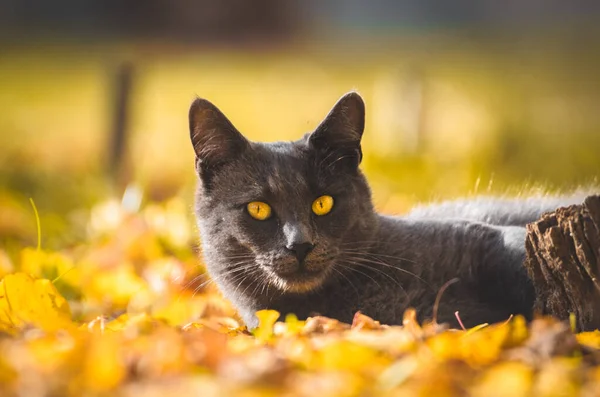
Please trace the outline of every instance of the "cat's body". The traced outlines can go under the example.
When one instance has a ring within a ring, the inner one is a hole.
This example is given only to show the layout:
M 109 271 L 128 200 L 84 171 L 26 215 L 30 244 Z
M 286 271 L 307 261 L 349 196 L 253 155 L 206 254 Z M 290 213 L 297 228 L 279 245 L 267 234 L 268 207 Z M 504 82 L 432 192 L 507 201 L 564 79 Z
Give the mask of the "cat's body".
M 267 144 L 248 142 L 213 104 L 198 98 L 190 109 L 190 130 L 197 157 L 199 180 L 196 209 L 206 264 L 211 275 L 225 296 L 232 301 L 249 327 L 258 324 L 254 312 L 263 309 L 276 309 L 283 315 L 293 312 L 301 318 L 320 313 L 349 323 L 358 310 L 384 323 L 400 324 L 405 308 L 415 307 L 421 319 L 437 317 L 437 321 L 454 323 L 456 310 L 466 326 L 504 320 L 512 314 L 532 315 L 534 290 L 522 264 L 525 253 L 525 225 L 555 207 L 582 201 L 579 197 L 517 200 L 479 199 L 418 208 L 405 217 L 391 217 L 378 214 L 373 210 L 369 187 L 358 167 L 361 157 L 360 141 L 364 124 L 364 105 L 358 94 L 352 93 L 343 97 L 316 130 L 299 141 Z M 434 303 L 442 287 L 455 277 L 460 281 L 448 286 L 441 296 L 437 313 L 433 313 Z M 328 196 L 333 204 L 324 214 L 313 205 Z

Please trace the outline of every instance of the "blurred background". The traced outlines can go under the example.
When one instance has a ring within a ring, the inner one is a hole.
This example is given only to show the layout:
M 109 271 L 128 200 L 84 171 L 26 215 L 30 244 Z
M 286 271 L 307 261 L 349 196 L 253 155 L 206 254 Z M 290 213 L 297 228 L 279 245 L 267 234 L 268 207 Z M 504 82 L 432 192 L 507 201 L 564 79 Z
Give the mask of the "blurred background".
M 372 185 L 378 209 L 401 214 L 416 202 L 477 194 L 518 194 L 535 190 L 562 191 L 596 183 L 600 168 L 600 2 L 593 0 L 446 1 L 442 0 L 253 0 L 126 0 L 0 0 L 0 239 L 9 254 L 22 245 L 35 245 L 37 230 L 29 198 L 33 198 L 39 209 L 45 248 L 65 247 L 87 237 L 90 213 L 96 204 L 113 197 L 132 210 L 153 201 L 178 200 L 191 220 L 195 176 L 187 123 L 188 106 L 196 95 L 211 99 L 251 140 L 293 140 L 313 129 L 342 94 L 355 88 L 364 96 L 368 108 L 363 167 Z

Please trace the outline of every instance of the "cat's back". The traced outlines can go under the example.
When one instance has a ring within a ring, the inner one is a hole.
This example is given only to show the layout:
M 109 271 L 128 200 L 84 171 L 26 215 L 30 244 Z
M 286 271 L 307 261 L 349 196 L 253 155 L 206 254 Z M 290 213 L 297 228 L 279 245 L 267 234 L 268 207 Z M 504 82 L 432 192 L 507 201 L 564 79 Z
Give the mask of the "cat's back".
M 560 207 L 581 203 L 588 194 L 581 192 L 577 192 L 573 194 L 561 196 L 541 195 L 522 198 L 515 198 L 482 196 L 417 206 L 407 214 L 407 218 L 414 219 L 462 219 L 476 221 L 494 225 L 517 226 L 523 226 L 540 218 L 544 213 L 552 211 Z
M 519 240 L 524 246 L 525 230 L 522 226 L 504 225 L 493 224 L 470 219 L 466 217 L 452 216 L 441 217 L 427 216 L 380 216 L 380 244 L 379 249 L 386 250 L 398 249 L 406 252 L 415 251 L 416 255 L 442 254 L 436 251 L 441 248 L 450 251 L 474 245 L 478 245 L 489 240 L 493 240 L 503 243 Z

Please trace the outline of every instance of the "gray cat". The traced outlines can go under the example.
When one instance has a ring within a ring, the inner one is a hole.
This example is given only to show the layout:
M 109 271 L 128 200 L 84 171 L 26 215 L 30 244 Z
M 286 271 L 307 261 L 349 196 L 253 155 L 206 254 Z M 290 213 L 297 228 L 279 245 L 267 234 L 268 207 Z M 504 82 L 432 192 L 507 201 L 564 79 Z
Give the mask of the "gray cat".
M 257 325 L 256 310 L 275 309 L 282 314 L 295 313 L 300 319 L 317 313 L 349 323 L 358 310 L 386 324 L 401 324 L 405 308 L 416 307 L 420 320 L 433 318 L 456 326 L 455 311 L 467 326 L 501 321 L 520 313 L 530 320 L 534 298 L 534 289 L 522 264 L 524 259 L 525 224 L 539 218 L 542 213 L 563 205 L 582 202 L 583 197 L 527 199 L 522 201 L 487 198 L 445 203 L 416 209 L 406 217 L 385 216 L 374 212 L 369 186 L 359 167 L 362 158 L 361 139 L 365 122 L 364 102 L 357 93 L 351 92 L 341 98 L 315 131 L 294 142 L 261 143 L 248 141 L 214 105 L 205 99 L 196 99 L 191 106 L 189 116 L 191 138 L 196 155 L 196 170 L 199 177 L 196 210 L 205 260 L 210 274 L 226 297 L 231 300 L 250 329 Z M 453 278 L 460 279 L 444 292 L 434 314 L 434 303 L 441 288 Z

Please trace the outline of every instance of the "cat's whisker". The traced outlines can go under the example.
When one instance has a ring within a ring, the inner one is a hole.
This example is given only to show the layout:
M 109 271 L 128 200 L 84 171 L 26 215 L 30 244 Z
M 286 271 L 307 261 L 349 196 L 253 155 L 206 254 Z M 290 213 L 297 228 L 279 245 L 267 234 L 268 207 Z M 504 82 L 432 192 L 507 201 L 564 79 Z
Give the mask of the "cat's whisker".
M 340 266 L 342 269 L 361 274 L 362 275 L 370 279 L 380 288 L 382 288 L 381 284 L 378 283 L 374 278 L 352 266 L 350 266 L 343 264 L 336 264 L 336 266 Z M 353 263 L 350 264 L 356 265 L 360 265 L 361 264 L 351 262 Z M 333 269 L 335 270 L 335 266 Z
M 249 287 L 255 283 L 255 279 L 253 279 L 248 276 L 252 276 L 249 274 L 245 276 L 247 277 L 243 277 L 237 287 L 236 290 L 247 280 L 250 278 L 250 281 L 250 282 L 246 287 L 241 293 L 242 296 L 244 296 L 246 291 Z
M 206 276 L 209 277 L 211 277 L 210 276 L 207 270 L 204 272 L 199 274 L 194 277 L 181 287 L 182 290 L 186 290 L 187 289 L 196 281 L 201 278 Z M 240 264 L 244 263 L 244 261 L 240 261 L 232 265 L 232 266 L 236 266 Z
M 253 259 L 256 257 L 252 254 L 242 254 L 242 255 L 224 256 L 222 258 L 223 260 L 242 259 Z
M 239 280 L 241 284 L 243 282 L 244 278 L 248 277 L 248 273 L 238 273 L 232 277 L 227 281 L 231 284 L 235 284 Z
M 343 274 L 344 273 L 334 267 L 331 269 L 347 280 L 351 287 L 355 290 L 358 299 L 359 296 L 359 294 L 358 290 L 347 276 Z
M 244 275 L 234 291 L 235 295 L 239 289 L 244 282 L 245 281 L 249 278 L 251 278 L 251 281 L 242 292 L 241 295 L 244 295 L 248 288 L 256 282 L 260 282 L 260 278 L 255 276 L 259 273 L 257 269 L 255 268 L 248 273 Z
M 358 248 L 367 247 L 371 247 L 376 244 L 380 244 L 384 243 L 380 240 L 374 240 L 368 241 L 370 240 L 366 240 L 362 241 L 351 241 L 341 242 L 338 246 L 344 247 L 349 246 Z
M 232 265 L 237 266 L 237 267 L 228 270 L 213 277 L 209 275 L 209 280 L 206 281 L 198 286 L 194 288 L 192 297 L 197 293 L 204 287 L 211 284 L 211 283 L 215 283 L 222 278 L 230 276 L 243 271 L 251 269 L 254 265 L 254 263 L 250 263 L 243 261 L 238 262 Z M 196 279 L 203 275 L 201 275 L 194 278 Z M 191 282 L 187 285 L 191 284 Z
M 218 277 L 223 277 L 240 272 L 241 272 L 252 269 L 254 267 L 255 267 L 254 263 L 243 262 L 239 262 L 241 263 L 236 264 L 234 268 L 228 269 L 225 271 L 217 274 Z
M 216 282 L 217 278 L 210 278 L 210 279 L 198 286 L 194 288 L 194 289 L 192 292 L 192 297 L 195 297 L 198 292 L 204 287 Z M 180 299 L 183 292 L 184 291 L 180 292 L 178 300 Z
M 413 260 L 401 256 L 397 256 L 385 254 L 381 254 L 373 252 L 365 252 L 365 250 L 360 247 L 356 248 L 343 248 L 342 251 L 351 252 L 357 252 L 362 254 L 369 255 L 397 260 L 399 260 L 416 264 L 417 262 Z
M 376 243 L 380 243 L 384 242 L 381 238 L 377 238 L 376 240 L 375 238 L 371 240 L 356 240 L 341 242 L 340 245 L 349 245 L 364 244 L 364 243 L 369 244 Z
M 192 297 L 193 297 L 203 289 L 214 283 L 215 284 L 226 275 L 220 275 L 216 277 L 211 277 L 210 279 L 193 289 Z
M 214 282 L 218 279 L 218 277 L 216 278 L 209 277 L 208 279 L 199 285 L 194 288 L 194 293 L 200 290 L 204 287 Z
M 339 246 L 342 247 L 348 246 L 355 247 L 370 247 L 374 245 L 374 244 L 381 243 L 381 240 L 373 240 L 371 241 L 351 241 L 343 242 L 339 243 Z
M 349 263 L 355 266 L 359 266 L 369 270 L 375 271 L 377 273 L 391 280 L 395 284 L 403 291 L 405 295 L 409 295 L 406 290 L 399 281 L 393 278 L 393 277 L 379 269 L 377 269 L 372 266 L 359 262 L 362 259 L 356 259 Z M 368 277 L 374 282 L 381 288 L 383 287 L 374 279 L 368 275 L 362 272 L 358 271 L 358 269 L 354 269 L 354 270 L 363 274 Z
M 358 252 L 352 253 L 350 252 L 342 253 L 342 255 L 345 257 L 363 261 L 371 264 L 378 265 L 401 272 L 407 274 L 412 277 L 413 277 L 428 285 L 430 284 L 418 275 L 408 270 L 402 268 L 398 266 L 391 265 L 379 259 L 370 257 L 365 255 Z
M 204 272 L 206 273 L 202 273 L 195 276 L 185 284 L 181 287 L 181 292 L 182 292 L 187 289 L 195 282 L 201 278 L 209 275 L 207 274 L 209 273 Z
M 262 287 L 260 293 L 262 295 L 264 295 L 265 288 L 268 286 L 268 283 L 262 283 Z
M 262 289 L 264 289 L 264 284 L 266 283 L 258 282 L 257 281 L 256 286 L 252 291 L 250 295 L 253 296 L 255 295 L 258 290 L 261 286 L 262 283 Z
M 259 277 L 254 277 L 253 284 L 255 281 L 256 285 L 254 288 L 251 293 L 251 296 L 255 296 L 256 291 L 262 286 L 260 285 L 264 285 L 266 283 Z M 253 283 L 249 284 L 252 285 L 252 284 Z M 244 290 L 243 294 L 245 292 Z
M 180 288 L 180 292 L 178 293 L 177 302 L 179 302 L 183 294 L 192 284 L 198 280 L 203 277 L 208 277 L 208 279 L 199 285 L 194 288 L 192 292 L 192 297 L 194 297 L 197 292 L 205 286 L 210 284 L 216 280 L 206 272 L 197 275 Z
M 416 261 L 407 259 L 403 257 L 374 253 L 361 251 L 360 249 L 352 250 L 354 249 L 344 249 L 340 251 L 343 253 L 355 255 L 358 255 L 380 261 L 382 265 L 387 266 L 395 267 L 399 267 L 400 263 L 397 262 L 407 262 L 413 265 L 417 266 L 420 264 Z M 387 259 L 397 264 L 397 265 L 388 264 Z M 418 276 L 414 272 L 413 275 Z
M 231 284 L 235 284 L 239 279 L 239 282 L 236 287 L 234 291 L 234 295 L 236 295 L 238 290 L 246 279 L 247 279 L 248 275 L 244 273 L 240 275 L 232 278 L 230 281 Z
M 430 284 L 426 281 L 416 274 L 400 267 L 391 265 L 380 260 L 366 257 L 357 253 L 342 253 L 342 258 L 348 258 L 352 260 L 358 260 L 362 262 L 365 262 L 376 265 L 380 265 L 390 269 L 393 269 L 398 271 L 409 275 L 419 280 L 425 284 L 432 288 Z M 372 266 L 369 268 L 373 268 Z

